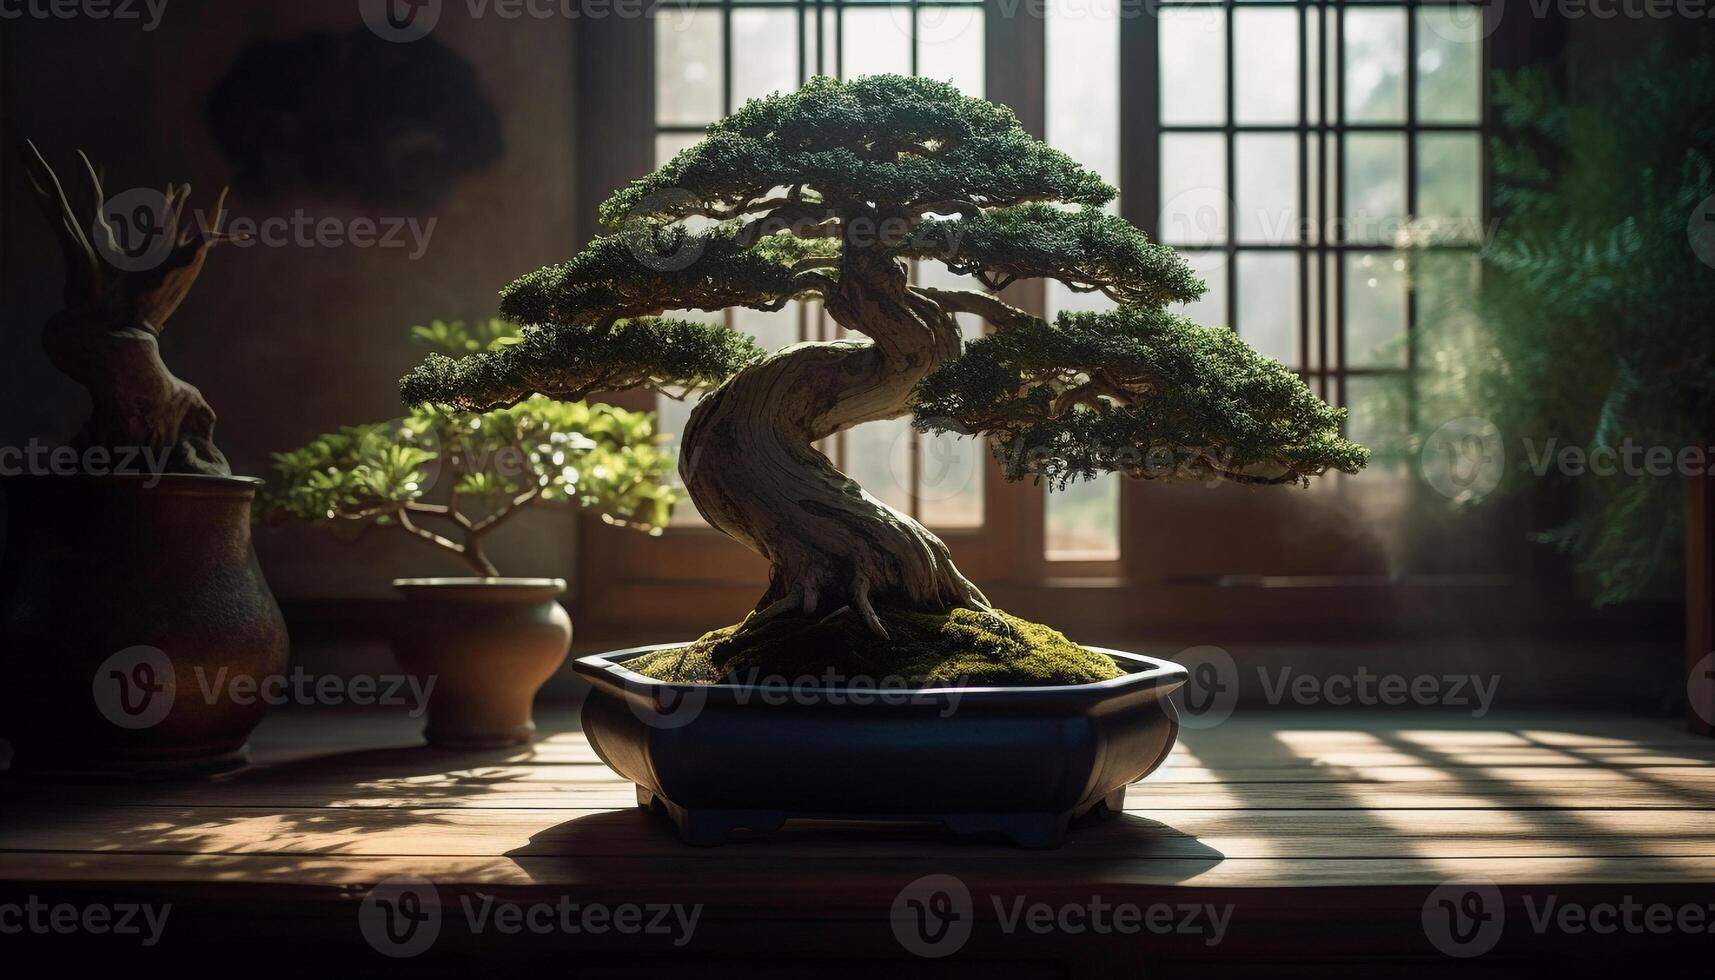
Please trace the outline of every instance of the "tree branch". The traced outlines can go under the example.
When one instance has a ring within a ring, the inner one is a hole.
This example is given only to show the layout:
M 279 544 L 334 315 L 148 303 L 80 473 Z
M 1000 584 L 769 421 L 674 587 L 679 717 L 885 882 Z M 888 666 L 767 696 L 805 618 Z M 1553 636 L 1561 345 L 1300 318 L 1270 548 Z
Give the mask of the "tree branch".
M 914 292 L 934 302 L 949 313 L 966 313 L 981 316 L 997 328 L 1003 330 L 1022 322 L 1040 319 L 992 295 L 970 290 L 954 290 L 923 286 L 911 287 Z
M 449 551 L 454 554 L 484 577 L 494 577 L 498 575 L 498 569 L 476 548 L 467 547 L 417 525 L 411 521 L 406 507 L 400 507 L 395 514 L 401 528 L 423 540 Z
M 737 245 L 748 248 L 765 235 L 786 231 L 803 238 L 820 238 L 841 237 L 843 233 L 843 214 L 839 208 L 820 202 L 800 202 L 785 201 L 778 207 L 742 228 L 736 236 Z

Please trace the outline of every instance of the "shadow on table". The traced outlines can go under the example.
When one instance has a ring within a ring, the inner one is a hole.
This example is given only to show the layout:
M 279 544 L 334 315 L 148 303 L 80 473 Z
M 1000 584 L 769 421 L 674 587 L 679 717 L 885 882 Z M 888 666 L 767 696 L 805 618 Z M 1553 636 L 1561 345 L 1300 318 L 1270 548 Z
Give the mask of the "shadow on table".
M 784 880 L 836 870 L 847 876 L 859 868 L 892 877 L 910 871 L 906 881 L 932 871 L 987 878 L 991 873 L 1016 874 L 1041 887 L 1083 885 L 1119 866 L 1147 863 L 1147 878 L 1160 885 L 1195 879 L 1224 860 L 1224 854 L 1166 823 L 1129 814 L 1075 822 L 1058 850 L 1026 850 L 992 836 L 956 836 L 932 824 L 833 820 L 790 820 L 780 830 L 764 834 L 738 833 L 727 845 L 696 848 L 681 842 L 664 815 L 639 807 L 586 814 L 536 833 L 527 845 L 506 853 L 528 872 L 534 862 L 586 867 L 592 873 L 622 862 L 643 872 L 673 875 L 681 883 L 700 874 L 777 874 Z

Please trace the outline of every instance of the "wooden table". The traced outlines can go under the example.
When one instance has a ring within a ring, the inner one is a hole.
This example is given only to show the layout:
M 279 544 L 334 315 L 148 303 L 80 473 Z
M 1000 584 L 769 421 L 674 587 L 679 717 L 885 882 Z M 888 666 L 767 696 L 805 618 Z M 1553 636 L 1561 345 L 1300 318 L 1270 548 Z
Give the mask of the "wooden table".
M 173 904 L 158 941 L 74 933 L 0 935 L 0 944 L 35 944 L 51 955 L 123 957 L 135 965 L 223 961 L 248 973 L 387 972 L 409 974 L 554 966 L 586 975 L 850 975 L 1125 975 L 1174 976 L 1232 972 L 1326 976 L 1331 969 L 1517 974 L 1532 964 L 1583 968 L 1599 961 L 1689 960 L 1707 977 L 1715 934 L 1685 927 L 1696 908 L 1715 926 L 1715 741 L 1685 733 L 1675 720 L 1542 714 L 1472 717 L 1444 712 L 1243 712 L 1210 731 L 1187 731 L 1168 766 L 1131 790 L 1124 817 L 1075 829 L 1065 848 L 1047 853 L 943 837 L 923 828 L 810 823 L 712 850 L 681 846 L 659 818 L 634 808 L 632 788 L 597 761 L 569 710 L 541 712 L 542 738 L 532 749 L 460 753 L 420 747 L 416 721 L 393 715 L 287 709 L 257 732 L 253 767 L 209 782 L 95 787 L 0 781 L 0 930 L 7 905 Z M 440 912 L 433 941 L 421 956 L 383 958 L 362 929 L 413 889 Z M 925 959 L 906 950 L 919 920 L 951 956 Z M 901 893 L 927 875 L 952 876 L 971 896 L 930 897 L 943 878 Z M 1602 923 L 1613 905 L 1618 932 L 1573 929 L 1581 913 Z M 516 905 L 524 917 L 519 934 L 505 933 L 495 911 Z M 1665 935 L 1650 931 L 1664 913 L 1677 918 Z M 591 931 L 616 914 L 628 928 Z M 1475 929 L 1498 912 L 1498 934 Z

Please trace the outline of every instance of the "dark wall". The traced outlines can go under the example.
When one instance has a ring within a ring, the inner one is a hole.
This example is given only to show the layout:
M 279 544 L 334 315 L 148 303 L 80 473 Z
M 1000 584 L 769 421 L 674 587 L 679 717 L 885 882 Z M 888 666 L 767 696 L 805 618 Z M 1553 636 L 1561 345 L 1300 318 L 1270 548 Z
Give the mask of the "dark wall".
M 335 426 L 397 417 L 396 380 L 418 357 L 406 334 L 415 322 L 492 315 L 497 290 L 516 275 L 572 254 L 574 199 L 573 26 L 565 20 L 468 19 L 465 4 L 448 4 L 431 38 L 405 45 L 384 43 L 365 30 L 355 0 L 296 0 L 292 3 L 172 0 L 156 30 L 118 21 L 7 20 L 4 25 L 3 163 L 0 173 L 0 446 L 71 436 L 87 412 L 83 394 L 47 364 L 38 338 L 42 322 L 59 306 L 60 256 L 10 154 L 20 139 L 33 139 L 69 182 L 79 147 L 104 167 L 110 195 L 124 188 L 190 182 L 195 207 L 209 207 L 221 185 L 233 184 L 230 208 L 237 219 L 332 219 L 349 233 L 355 219 L 416 223 L 423 247 L 404 224 L 400 247 L 300 244 L 216 247 L 195 290 L 167 327 L 162 352 L 177 375 L 200 387 L 220 418 L 215 437 L 239 474 L 266 475 L 270 455 Z M 411 542 L 376 533 L 353 549 L 302 529 L 263 533 L 258 543 L 268 575 L 282 598 L 385 593 L 394 574 L 458 574 L 459 567 Z M 572 520 L 534 514 L 496 546 L 506 573 L 568 575 L 572 569 Z M 213 114 L 210 95 L 225 81 Z

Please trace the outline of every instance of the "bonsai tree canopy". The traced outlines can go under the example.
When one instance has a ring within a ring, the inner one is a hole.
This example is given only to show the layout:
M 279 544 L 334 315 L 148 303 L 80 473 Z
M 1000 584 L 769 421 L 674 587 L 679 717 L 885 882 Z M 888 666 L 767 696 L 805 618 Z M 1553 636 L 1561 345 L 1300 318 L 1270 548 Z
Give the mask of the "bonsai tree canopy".
M 568 262 L 524 276 L 502 292 L 501 314 L 530 326 L 515 346 L 458 360 L 432 356 L 401 382 L 404 399 L 478 410 L 514 404 L 536 393 L 568 399 L 610 388 L 643 387 L 674 394 L 713 387 L 690 413 L 679 465 L 685 487 L 709 523 L 770 561 L 770 587 L 725 647 L 765 633 L 814 627 L 843 616 L 879 639 L 890 635 L 879 608 L 908 612 L 993 611 L 931 531 L 867 493 L 815 448 L 817 441 L 866 422 L 914 415 L 918 428 L 991 437 L 1012 479 L 1031 475 L 1060 484 L 1108 470 L 1142 477 L 1211 476 L 1253 483 L 1293 483 L 1330 470 L 1360 470 L 1367 452 L 1338 435 L 1344 412 L 1322 404 L 1290 370 L 1253 352 L 1229 331 L 1199 328 L 1164 309 L 1199 296 L 1205 287 L 1175 253 L 1102 209 L 1117 193 L 1094 173 L 1024 131 L 1011 111 L 930 79 L 880 75 L 844 82 L 818 77 L 797 92 L 755 100 L 709 128 L 705 139 L 604 202 L 599 215 L 610 230 Z M 853 339 L 797 344 L 768 355 L 721 326 L 667 317 L 671 310 L 780 309 L 790 300 L 817 300 Z M 1049 279 L 1115 300 L 1113 312 L 1065 314 L 1051 324 L 1002 301 L 995 292 L 1023 278 Z M 912 286 L 907 263 L 933 259 L 974 280 L 971 290 Z M 965 345 L 954 315 L 977 314 L 994 326 L 994 335 Z
M 43 332 L 44 345 L 54 366 L 89 390 L 93 413 L 76 441 L 79 446 L 128 447 L 165 450 L 167 472 L 230 476 L 230 466 L 211 440 L 216 416 L 197 389 L 175 377 L 160 358 L 158 337 L 199 277 L 209 248 L 220 239 L 226 193 L 223 189 L 208 221 L 188 222 L 189 185 L 170 186 L 135 216 L 148 234 L 142 255 L 135 255 L 125 246 L 138 247 L 128 235 L 117 235 L 101 175 L 85 155 L 79 154 L 86 180 L 84 192 L 73 199 L 35 146 L 27 142 L 20 151 L 25 172 L 48 220 L 53 224 L 65 258 L 64 309 L 50 318 Z

